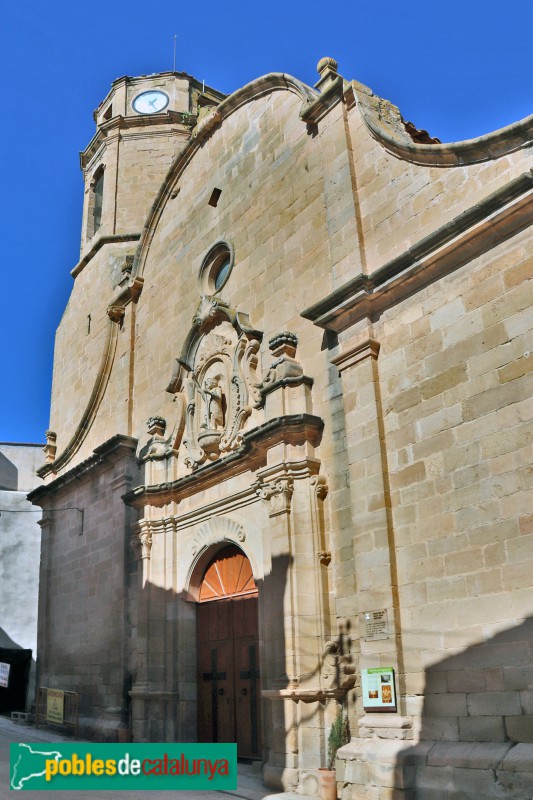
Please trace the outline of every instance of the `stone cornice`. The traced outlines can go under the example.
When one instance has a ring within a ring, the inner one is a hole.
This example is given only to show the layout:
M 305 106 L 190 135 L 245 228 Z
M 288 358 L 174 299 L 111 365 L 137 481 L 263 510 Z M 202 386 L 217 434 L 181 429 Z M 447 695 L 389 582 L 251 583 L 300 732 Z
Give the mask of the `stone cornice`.
M 141 237 L 141 233 L 133 233 L 129 234 L 103 235 L 97 238 L 90 250 L 86 254 L 71 271 L 72 278 L 76 278 L 77 276 L 92 259 L 99 250 L 106 244 L 114 244 L 126 242 L 133 242 L 138 241 Z
M 132 86 L 138 84 L 142 86 L 146 83 L 146 79 L 155 77 L 159 80 L 165 78 L 170 77 L 186 79 L 191 86 L 206 93 L 214 99 L 220 101 L 226 97 L 227 95 L 207 85 L 190 74 L 183 71 L 177 71 L 173 70 L 160 72 L 155 75 L 127 76 L 128 75 L 121 76 L 111 82 L 111 89 L 95 110 L 93 114 L 95 122 L 99 112 L 105 105 L 121 84 Z
M 144 528 L 153 535 L 157 535 L 169 530 L 176 532 L 198 524 L 202 524 L 214 518 L 215 514 L 230 514 L 239 509 L 259 502 L 255 483 L 243 490 L 216 500 L 184 513 L 170 515 L 166 517 L 154 519 L 142 519 L 133 526 L 133 531 L 137 532 Z
M 300 112 L 300 116 L 303 121 L 312 124 L 316 124 L 343 98 L 344 82 L 342 76 L 338 75 L 331 82 L 321 93 L 319 96 L 311 100 Z
M 38 505 L 40 501 L 72 482 L 83 477 L 87 473 L 102 465 L 107 466 L 125 457 L 134 458 L 138 440 L 121 434 L 117 434 L 93 450 L 93 455 L 83 461 L 50 483 L 38 487 L 28 494 L 28 499 L 33 503 Z
M 123 496 L 124 503 L 137 507 L 151 505 L 160 507 L 170 502 L 177 502 L 186 497 L 202 492 L 221 481 L 250 469 L 257 468 L 265 463 L 267 450 L 281 442 L 289 442 L 296 445 L 308 442 L 316 446 L 320 441 L 324 423 L 321 418 L 308 414 L 298 414 L 275 418 L 243 434 L 243 440 L 239 448 L 227 456 L 201 466 L 191 474 L 167 483 L 137 487 Z
M 387 263 L 368 276 L 360 274 L 343 285 L 322 300 L 302 312 L 302 316 L 322 328 L 340 332 L 362 319 L 374 315 L 399 302 L 407 295 L 449 273 L 501 243 L 533 222 L 533 170 L 515 179 L 429 235 L 400 255 Z
M 498 158 L 533 144 L 533 114 L 508 126 L 482 136 L 467 140 L 452 143 L 430 144 L 415 143 L 408 133 L 399 109 L 390 102 L 375 95 L 372 90 L 356 81 L 352 81 L 351 85 L 361 116 L 373 138 L 377 140 L 385 149 L 403 160 L 420 165 L 440 167 L 447 167 L 478 163 Z
M 110 134 L 133 129 L 149 129 L 155 126 L 163 126 L 168 134 L 168 125 L 173 124 L 183 126 L 189 134 L 196 121 L 196 115 L 184 112 L 166 111 L 161 113 L 145 115 L 125 116 L 118 115 L 100 125 L 97 131 L 85 149 L 80 152 L 80 166 L 83 171 L 89 164 L 93 158 L 95 153 Z M 147 135 L 153 135 L 151 131 L 147 130 Z
M 332 363 L 337 367 L 340 373 L 362 361 L 371 358 L 376 360 L 378 356 L 380 348 L 380 342 L 370 337 L 345 351 L 331 358 Z

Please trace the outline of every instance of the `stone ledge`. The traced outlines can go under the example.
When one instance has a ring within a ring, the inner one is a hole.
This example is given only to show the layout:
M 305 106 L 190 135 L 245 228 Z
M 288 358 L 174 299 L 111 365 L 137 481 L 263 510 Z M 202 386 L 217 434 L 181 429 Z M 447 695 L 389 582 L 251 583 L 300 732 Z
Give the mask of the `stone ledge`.
M 533 212 L 533 171 L 530 170 L 514 179 L 413 245 L 368 275 L 357 275 L 318 302 L 302 311 L 301 316 L 321 328 L 340 333 L 367 316 L 375 314 L 403 300 L 405 296 L 428 284 L 436 281 L 506 240 L 531 224 Z
M 141 233 L 136 232 L 134 233 L 124 234 L 102 235 L 96 238 L 90 249 L 82 258 L 78 263 L 71 271 L 71 275 L 74 279 L 84 268 L 99 250 L 106 244 L 114 244 L 132 242 L 138 242 L 141 237 Z
M 351 742 L 338 750 L 337 755 L 337 760 L 356 761 L 362 761 L 368 763 L 397 764 L 399 765 L 426 764 L 428 754 L 436 742 L 432 741 L 415 743 L 406 740 L 358 739 Z
M 117 434 L 93 450 L 93 454 L 83 461 L 52 481 L 51 483 L 39 486 L 27 495 L 29 501 L 37 505 L 39 500 L 60 488 L 81 477 L 94 468 L 101 465 L 107 467 L 124 458 L 134 457 L 138 440 L 122 434 Z M 51 467 L 55 466 L 52 461 Z
M 512 746 L 512 743 L 499 743 L 437 742 L 428 754 L 427 762 L 428 766 L 448 766 L 475 769 L 492 769 L 499 766 Z
M 488 742 L 480 743 L 421 741 L 414 743 L 403 740 L 357 739 L 339 749 L 337 755 L 338 760 L 388 764 L 394 763 L 400 766 L 419 764 L 431 767 L 453 767 L 465 769 L 497 769 L 516 772 L 533 772 L 533 744 L 520 744 Z
M 413 720 L 411 716 L 399 716 L 376 714 L 367 714 L 358 720 L 359 726 L 367 728 L 395 728 L 402 729 L 411 728 Z
M 353 787 L 370 786 L 376 789 L 416 789 L 420 791 L 453 792 L 458 796 L 463 792 L 474 793 L 476 797 L 504 797 L 508 800 L 531 800 L 532 795 L 528 794 L 533 786 L 533 744 L 520 744 L 487 742 L 482 743 L 421 741 L 413 745 L 400 740 L 358 739 L 339 749 L 337 756 L 337 772 L 342 783 Z
M 513 746 L 507 754 L 502 763 L 502 768 L 507 771 L 533 773 L 533 744 L 520 743 Z

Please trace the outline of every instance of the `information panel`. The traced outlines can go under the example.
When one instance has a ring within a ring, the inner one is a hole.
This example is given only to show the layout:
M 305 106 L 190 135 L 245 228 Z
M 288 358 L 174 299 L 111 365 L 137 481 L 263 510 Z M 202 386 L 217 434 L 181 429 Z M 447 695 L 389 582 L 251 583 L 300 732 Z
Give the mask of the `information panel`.
M 377 668 L 362 669 L 362 682 L 363 704 L 365 711 L 396 711 L 396 698 L 394 678 L 394 671 L 392 667 L 381 667 Z

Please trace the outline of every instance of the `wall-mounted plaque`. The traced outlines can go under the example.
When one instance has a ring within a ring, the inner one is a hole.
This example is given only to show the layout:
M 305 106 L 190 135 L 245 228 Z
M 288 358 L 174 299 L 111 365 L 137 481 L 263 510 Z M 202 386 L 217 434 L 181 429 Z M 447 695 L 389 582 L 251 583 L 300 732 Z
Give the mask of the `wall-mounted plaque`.
M 361 673 L 362 675 L 362 684 L 363 704 L 365 711 L 396 711 L 396 698 L 394 676 L 394 671 L 392 667 L 381 667 L 377 668 L 362 669 Z
M 385 609 L 379 609 L 381 610 L 367 611 L 363 612 L 364 622 L 364 639 L 367 641 L 371 641 L 389 638 L 389 630 L 387 610 Z
M 10 669 L 10 664 L 0 662 L 0 687 L 8 688 Z

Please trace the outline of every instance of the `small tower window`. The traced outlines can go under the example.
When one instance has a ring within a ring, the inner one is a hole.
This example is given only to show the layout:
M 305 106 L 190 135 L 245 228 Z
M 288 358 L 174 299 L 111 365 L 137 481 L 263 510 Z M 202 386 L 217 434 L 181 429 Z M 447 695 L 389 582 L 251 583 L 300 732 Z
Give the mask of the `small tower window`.
M 102 169 L 95 179 L 94 188 L 93 187 L 94 197 L 93 224 L 93 236 L 100 227 L 102 220 L 103 197 L 104 179 L 104 173 Z

